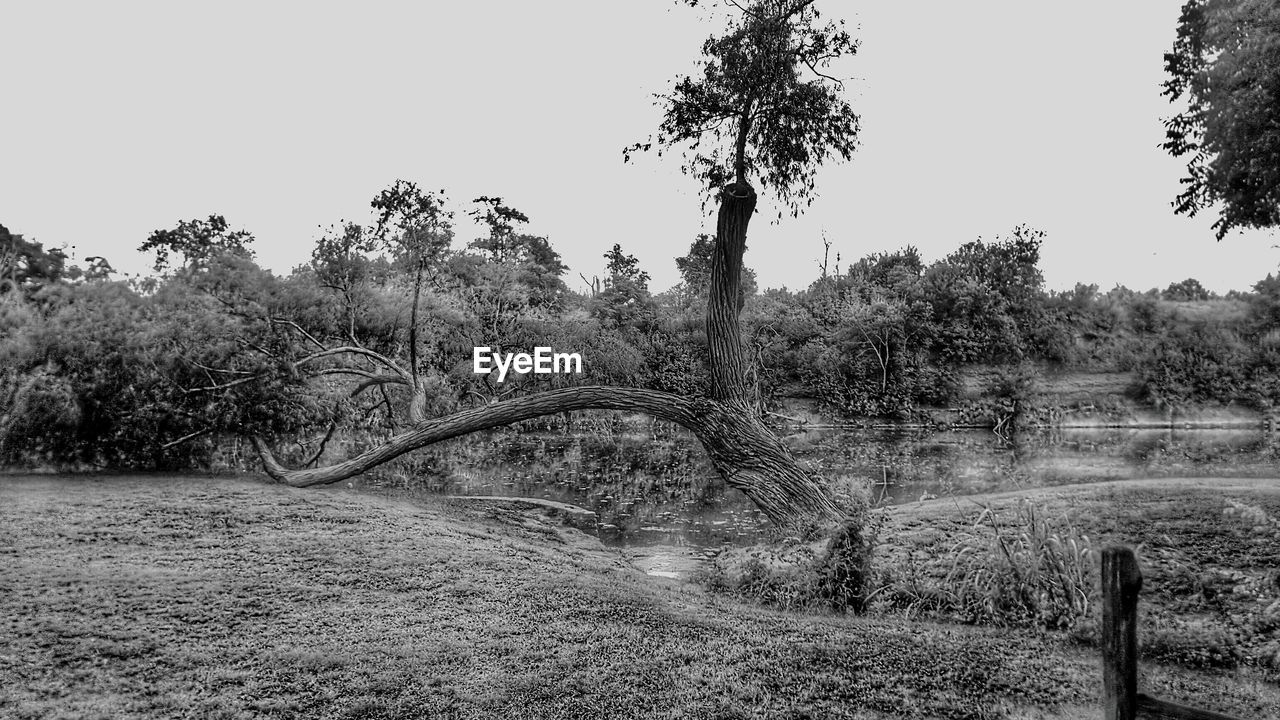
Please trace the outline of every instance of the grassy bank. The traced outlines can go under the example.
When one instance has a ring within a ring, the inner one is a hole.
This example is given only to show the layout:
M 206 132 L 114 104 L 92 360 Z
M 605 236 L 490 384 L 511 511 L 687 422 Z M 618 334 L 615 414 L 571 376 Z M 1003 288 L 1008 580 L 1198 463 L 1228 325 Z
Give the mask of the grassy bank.
M 975 718 L 1096 716 L 1097 657 L 1065 636 L 917 621 L 895 616 L 859 618 L 786 615 L 714 598 L 693 588 L 646 577 L 590 538 L 521 512 L 397 501 L 336 490 L 296 490 L 244 480 L 156 477 L 81 479 L 0 478 L 0 677 L 0 716 L 22 718 L 210 717 L 671 718 L 914 717 Z M 1256 718 L 1280 703 L 1276 688 L 1228 674 L 1155 667 L 1150 680 L 1169 696 L 1202 699 Z
M 987 623 L 1047 621 L 1087 644 L 1096 644 L 1100 613 L 1096 552 L 1110 542 L 1136 547 L 1145 579 L 1140 597 L 1140 637 L 1144 660 L 1223 674 L 1244 680 L 1275 684 L 1280 678 L 1280 479 L 1159 478 L 1000 493 L 970 498 L 937 500 L 896 507 L 887 523 L 890 541 L 878 548 L 882 577 L 881 602 L 918 616 L 960 618 Z M 993 602 L 986 576 L 998 569 L 1005 597 L 1016 587 L 1036 596 L 1026 603 Z M 1153 665 L 1152 682 L 1160 685 L 1160 669 Z

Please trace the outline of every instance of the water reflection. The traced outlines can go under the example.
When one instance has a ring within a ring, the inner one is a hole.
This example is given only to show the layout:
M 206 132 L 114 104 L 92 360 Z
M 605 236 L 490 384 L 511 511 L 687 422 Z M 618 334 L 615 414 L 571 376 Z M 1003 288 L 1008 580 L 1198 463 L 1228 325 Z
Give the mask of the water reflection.
M 740 492 L 724 488 L 693 436 L 679 431 L 564 434 L 503 431 L 458 440 L 419 452 L 410 471 L 399 478 L 366 479 L 365 484 L 397 492 L 537 497 L 575 504 L 599 513 L 599 535 L 606 543 L 628 546 L 676 546 L 696 556 L 709 548 L 751 541 L 768 522 Z M 1024 433 L 1008 440 L 984 430 L 959 430 L 933 433 L 872 429 L 822 429 L 795 433 L 786 439 L 794 454 L 829 477 L 849 476 L 870 483 L 875 502 L 893 504 L 995 491 L 1141 477 L 1205 476 L 1210 477 L 1274 476 L 1280 459 L 1280 440 L 1267 430 L 1064 430 Z

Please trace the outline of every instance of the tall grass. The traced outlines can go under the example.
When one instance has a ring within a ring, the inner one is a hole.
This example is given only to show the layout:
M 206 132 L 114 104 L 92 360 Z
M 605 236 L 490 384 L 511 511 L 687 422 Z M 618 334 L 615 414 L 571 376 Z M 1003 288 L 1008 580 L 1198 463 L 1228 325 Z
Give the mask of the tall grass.
M 1023 501 L 1010 513 L 1003 514 L 985 505 L 973 523 L 972 533 L 951 548 L 949 566 L 943 565 L 945 573 L 922 578 L 920 568 L 910 563 L 904 576 L 890 580 L 890 585 L 881 589 L 892 605 L 904 606 L 912 613 L 924 612 L 948 615 L 975 624 L 1006 626 L 1035 626 L 1050 629 L 1071 629 L 1088 615 L 1097 598 L 1097 555 L 1092 541 L 1064 517 L 1048 517 L 1031 502 Z

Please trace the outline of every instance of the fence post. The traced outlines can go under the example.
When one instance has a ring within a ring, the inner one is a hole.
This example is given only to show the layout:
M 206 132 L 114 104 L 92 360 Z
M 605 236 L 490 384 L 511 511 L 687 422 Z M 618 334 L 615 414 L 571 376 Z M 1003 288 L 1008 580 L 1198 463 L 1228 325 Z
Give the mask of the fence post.
M 1137 601 L 1142 579 L 1133 550 L 1113 544 L 1102 551 L 1102 647 L 1105 719 L 1110 720 L 1135 720 L 1137 708 Z

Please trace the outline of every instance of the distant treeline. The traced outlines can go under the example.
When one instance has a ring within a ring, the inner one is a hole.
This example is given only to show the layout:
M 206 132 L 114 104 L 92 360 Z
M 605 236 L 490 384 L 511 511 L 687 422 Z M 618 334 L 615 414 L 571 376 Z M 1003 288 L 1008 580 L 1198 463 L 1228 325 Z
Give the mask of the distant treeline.
M 574 293 L 565 282 L 568 270 L 547 239 L 522 232 L 525 216 L 491 198 L 480 198 L 475 215 L 490 231 L 461 250 L 451 249 L 453 226 L 436 205 L 384 212 L 375 227 L 347 224 L 330 229 L 316 244 L 310 262 L 281 277 L 254 262 L 250 236 L 215 216 L 152 234 L 143 247 L 158 254 L 155 277 L 116 281 L 105 258 L 75 268 L 63 253 L 0 230 L 0 463 L 118 467 L 208 467 L 229 436 L 300 437 L 295 462 L 319 455 L 334 436 L 380 438 L 406 427 L 401 411 L 419 387 L 418 417 L 428 417 L 553 386 L 615 383 L 695 394 L 708 383 L 703 318 L 713 242 L 701 235 L 676 262 L 683 281 L 656 295 L 635 258 L 613 244 L 598 275 L 581 275 L 591 290 Z M 788 396 L 818 398 L 832 414 L 907 419 L 957 400 L 964 370 L 978 366 L 1000 370 L 997 399 L 1014 400 L 1024 390 L 1030 367 L 1134 374 L 1142 400 L 1157 407 L 1237 404 L 1269 412 L 1280 399 L 1280 278 L 1269 273 L 1248 291 L 1216 296 L 1191 279 L 1149 292 L 1081 285 L 1068 292 L 1044 291 L 1039 262 L 1040 233 L 1020 226 L 1004 239 L 970 242 L 928 265 L 914 248 L 867 256 L 843 268 L 824 264 L 809 288 L 757 290 L 746 277 L 742 322 L 762 411 Z M 528 352 L 538 345 L 583 355 L 582 375 L 476 376 L 470 363 L 474 346 Z

